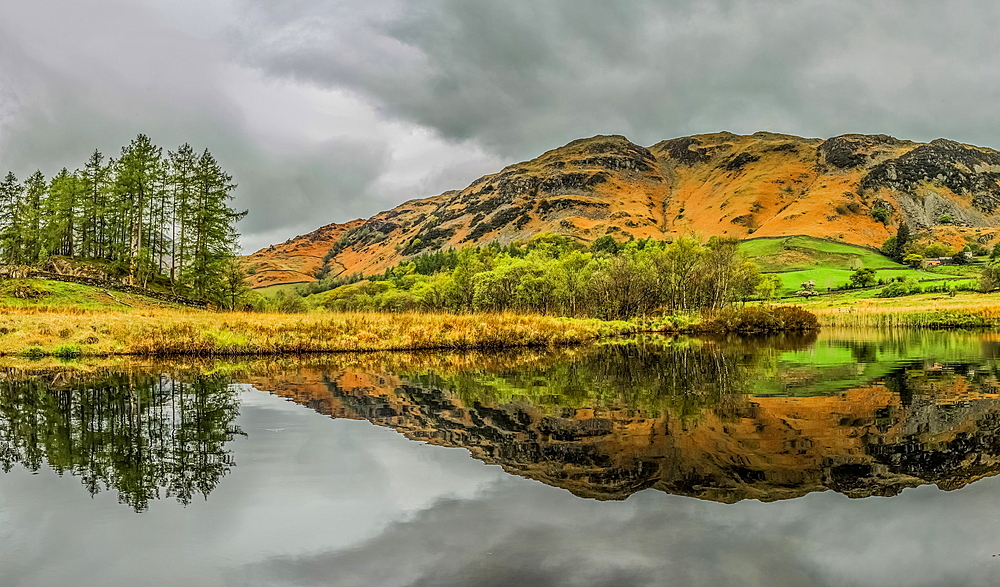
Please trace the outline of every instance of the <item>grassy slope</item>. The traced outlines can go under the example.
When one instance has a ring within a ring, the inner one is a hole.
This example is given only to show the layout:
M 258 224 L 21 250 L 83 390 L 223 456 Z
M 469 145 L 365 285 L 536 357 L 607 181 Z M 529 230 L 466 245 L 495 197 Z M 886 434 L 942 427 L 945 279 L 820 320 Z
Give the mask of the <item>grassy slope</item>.
M 781 281 L 779 296 L 788 296 L 800 289 L 801 284 L 810 280 L 815 282 L 817 290 L 822 291 L 847 284 L 852 273 L 859 268 L 876 269 L 876 278 L 885 279 L 907 277 L 917 280 L 941 279 L 962 274 L 960 267 L 946 267 L 932 272 L 913 269 L 895 262 L 880 253 L 863 247 L 805 236 L 796 236 L 785 238 L 761 238 L 744 241 L 739 249 L 757 262 L 765 273 L 775 273 Z M 860 291 L 846 294 L 854 298 L 871 297 L 872 291 Z
M 16 309 L 44 309 L 57 310 L 61 309 L 98 311 L 103 310 L 121 310 L 151 308 L 180 308 L 176 305 L 150 298 L 74 283 L 36 279 L 0 280 L 0 307 L 9 311 Z M 22 299 L 14 295 L 17 290 L 37 292 L 37 297 Z

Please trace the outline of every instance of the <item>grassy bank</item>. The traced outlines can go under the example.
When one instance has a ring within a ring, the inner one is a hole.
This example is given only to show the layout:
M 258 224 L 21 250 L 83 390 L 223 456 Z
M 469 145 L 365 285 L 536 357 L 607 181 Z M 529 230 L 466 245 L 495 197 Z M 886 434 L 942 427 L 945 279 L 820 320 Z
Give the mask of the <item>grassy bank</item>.
M 817 316 L 822 327 L 919 328 L 990 328 L 1000 326 L 1000 296 L 993 294 L 966 293 L 953 296 L 938 294 L 926 294 L 884 299 L 853 299 L 832 297 L 810 301 L 801 305 Z
M 165 308 L 129 308 L 121 310 L 41 307 L 37 308 L 9 307 L 0 311 L 0 356 L 44 357 L 169 356 L 256 356 L 330 352 L 441 349 L 491 349 L 575 345 L 605 338 L 626 336 L 643 332 L 680 333 L 708 333 L 725 332 L 758 333 L 817 328 L 813 315 L 792 307 L 750 307 L 720 312 L 709 318 L 682 316 L 626 321 L 611 321 L 518 314 L 336 313 L 280 314 L 216 312 Z
M 149 309 L 129 311 L 7 308 L 0 317 L 0 355 L 49 356 L 99 356 L 122 355 L 158 356 L 175 355 L 215 356 L 257 355 L 372 350 L 431 349 L 480 349 L 577 344 L 603 337 L 635 333 L 638 326 L 630 323 L 507 314 L 476 314 L 472 315 L 335 313 L 300 314 L 221 313 L 167 309 Z

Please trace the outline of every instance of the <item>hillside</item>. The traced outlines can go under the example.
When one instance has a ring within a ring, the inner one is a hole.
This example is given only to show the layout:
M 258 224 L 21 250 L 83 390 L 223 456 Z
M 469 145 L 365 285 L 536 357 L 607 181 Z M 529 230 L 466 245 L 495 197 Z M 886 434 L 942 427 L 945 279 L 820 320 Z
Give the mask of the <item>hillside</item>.
M 332 224 L 324 226 L 310 233 L 292 238 L 283 243 L 264 248 L 245 258 L 247 265 L 253 268 L 248 280 L 253 288 L 261 288 L 278 285 L 311 281 L 315 279 L 315 274 L 324 265 L 324 257 L 330 249 L 345 233 L 364 224 L 360 219 L 344 224 Z
M 645 149 L 620 136 L 600 136 L 579 140 L 479 179 L 462 190 L 410 201 L 367 219 L 325 226 L 313 233 L 259 251 L 248 258 L 254 287 L 311 281 L 328 253 L 330 274 L 377 273 L 423 251 L 524 239 L 541 232 L 568 234 L 589 242 L 602 236 L 669 239 L 684 235 L 750 238 L 805 235 L 877 248 L 904 222 L 915 231 L 959 247 L 973 240 L 987 245 L 996 238 L 1000 200 L 1000 152 L 941 139 L 924 144 L 878 135 L 845 135 L 825 140 L 762 132 L 744 136 L 724 132 L 666 140 Z

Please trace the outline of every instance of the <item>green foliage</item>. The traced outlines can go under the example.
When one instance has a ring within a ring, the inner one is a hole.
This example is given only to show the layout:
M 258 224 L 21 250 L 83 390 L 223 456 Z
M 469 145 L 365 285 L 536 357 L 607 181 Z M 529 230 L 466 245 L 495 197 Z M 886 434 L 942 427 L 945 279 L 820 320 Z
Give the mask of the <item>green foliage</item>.
M 83 354 L 79 345 L 63 345 L 55 348 L 52 352 L 53 356 L 66 359 L 79 357 Z
M 850 282 L 853 287 L 860 288 L 874 286 L 877 282 L 875 275 L 875 271 L 872 269 L 859 269 L 852 274 L 850 278 Z
M 526 242 L 447 251 L 418 256 L 377 276 L 342 283 L 326 291 L 317 291 L 307 299 L 315 306 L 338 311 L 367 310 L 392 311 L 425 310 L 502 312 L 506 311 L 619 319 L 704 308 L 720 309 L 754 296 L 760 277 L 756 266 L 739 253 L 737 240 L 717 239 L 703 245 L 692 239 L 681 239 L 671 244 L 644 238 L 622 244 L 598 241 L 588 250 L 572 238 L 545 234 Z
M 923 289 L 911 276 L 902 281 L 897 281 L 890 284 L 880 291 L 876 296 L 880 298 L 890 298 L 923 293 Z
M 914 269 L 918 269 L 923 266 L 924 258 L 922 255 L 914 253 L 910 253 L 903 258 L 903 262 L 909 266 Z
M 952 257 L 955 253 L 954 249 L 947 245 L 942 243 L 931 243 L 922 247 L 921 247 L 913 243 L 907 249 L 908 253 L 914 253 L 922 256 L 926 258 Z
M 978 242 L 972 242 L 967 244 L 963 251 L 971 252 L 973 256 L 985 256 L 989 254 L 989 250 L 982 244 Z
M 993 247 L 990 253 L 990 258 L 993 259 L 1000 259 L 1000 242 L 997 242 Z
M 950 224 L 954 221 L 951 215 L 946 213 L 947 214 L 942 214 L 939 218 L 939 223 L 942 224 Z
M 766 301 L 770 301 L 775 298 L 782 283 L 780 278 L 776 275 L 772 274 L 762 274 L 757 289 L 757 294 L 760 299 Z
M 890 214 L 888 209 L 883 206 L 877 206 L 871 210 L 871 216 L 877 221 L 884 224 L 887 223 Z
M 0 456 L 0 467 L 7 472 L 18 462 L 30 471 L 50 469 L 58 474 L 71 473 L 78 476 L 92 496 L 103 490 L 116 490 L 120 502 L 140 511 L 146 510 L 150 501 L 165 493 L 186 506 L 198 493 L 207 496 L 234 464 L 228 443 L 243 432 L 233 423 L 239 412 L 239 399 L 228 377 L 216 375 L 163 376 L 159 373 L 132 373 L 58 377 L 53 382 L 44 378 L 10 375 L 0 384 L 0 438 L 4 438 L 4 449 Z
M 992 292 L 1000 289 L 1000 265 L 995 263 L 991 263 L 984 268 L 979 279 L 979 291 L 986 293 Z

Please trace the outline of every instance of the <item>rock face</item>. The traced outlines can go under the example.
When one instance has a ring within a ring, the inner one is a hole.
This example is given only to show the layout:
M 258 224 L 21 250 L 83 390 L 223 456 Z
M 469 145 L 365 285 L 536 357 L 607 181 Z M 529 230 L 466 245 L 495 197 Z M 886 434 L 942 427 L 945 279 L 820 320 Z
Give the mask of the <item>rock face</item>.
M 940 139 L 924 145 L 883 135 L 845 135 L 825 140 L 762 132 L 747 136 L 719 133 L 672 139 L 644 148 L 620 136 L 600 136 L 576 141 L 479 179 L 462 190 L 411 201 L 363 221 L 323 227 L 316 232 L 255 253 L 250 262 L 257 265 L 256 286 L 312 280 L 329 252 L 329 274 L 377 273 L 412 256 L 440 249 L 525 239 L 542 232 L 564 233 L 588 242 L 603 236 L 670 239 L 685 235 L 740 237 L 807 235 L 878 247 L 904 222 L 916 231 L 931 231 L 954 246 L 973 239 L 984 244 L 995 239 L 1000 218 L 1000 152 Z M 876 219 L 880 207 L 888 214 L 884 223 Z
M 934 378 L 907 376 L 907 366 L 883 381 L 826 397 L 758 397 L 736 394 L 682 417 L 675 413 L 609 408 L 542 408 L 526 403 L 503 403 L 468 397 L 472 386 L 459 391 L 432 384 L 433 376 L 406 377 L 375 369 L 315 370 L 251 379 L 251 384 L 336 418 L 364 419 L 393 429 L 416 441 L 467 449 L 474 458 L 503 467 L 507 472 L 565 489 L 581 497 L 615 501 L 647 488 L 709 500 L 731 503 L 746 499 L 770 501 L 799 497 L 810 492 L 832 490 L 854 497 L 891 496 L 908 487 L 934 483 L 947 491 L 1000 472 L 1000 404 L 995 376 L 977 379 L 955 374 Z

